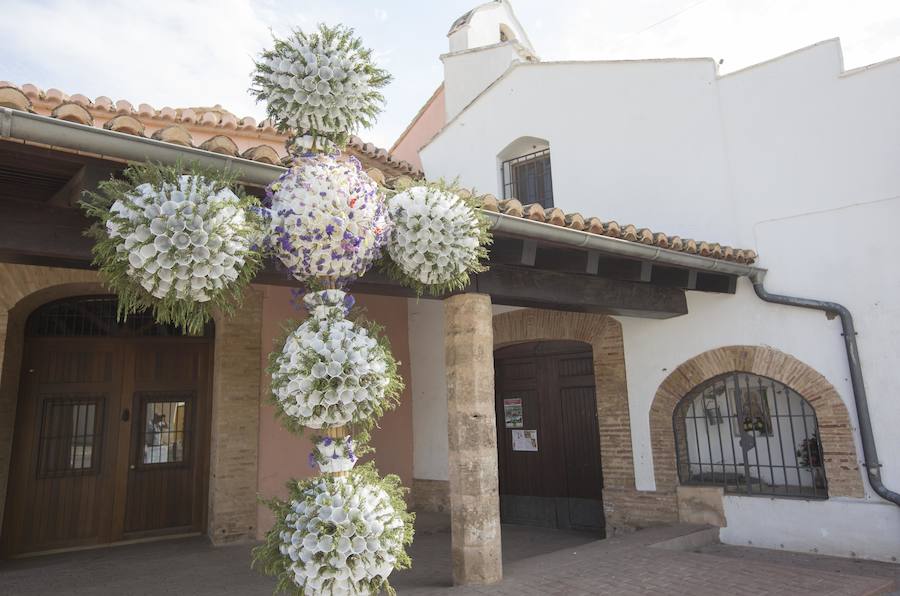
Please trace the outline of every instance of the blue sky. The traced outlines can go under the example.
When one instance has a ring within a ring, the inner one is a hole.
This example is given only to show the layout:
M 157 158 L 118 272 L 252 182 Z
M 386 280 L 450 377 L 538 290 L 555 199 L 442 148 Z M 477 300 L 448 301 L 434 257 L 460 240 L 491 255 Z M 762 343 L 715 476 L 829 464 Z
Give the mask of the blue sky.
M 142 2 L 119 0 L 0 0 L 5 18 L 0 18 L 0 38 L 4 39 L 4 50 L 0 56 L 0 80 L 58 88 L 66 92 L 148 103 L 156 108 L 220 104 L 240 116 L 262 117 L 264 109 L 247 94 L 253 57 L 269 43 L 269 29 L 282 36 L 293 26 L 308 28 L 321 21 L 351 25 L 375 51 L 380 64 L 394 74 L 394 81 L 386 91 L 387 107 L 377 125 L 360 136 L 381 146 L 389 147 L 443 78 L 439 55 L 447 50 L 446 32 L 453 20 L 479 3 L 471 0 L 410 1 L 362 0 L 223 0 L 215 1 L 157 0 Z M 625 0 L 511 0 L 541 59 L 608 59 L 710 56 L 725 60 L 721 71 L 731 71 L 828 38 L 841 36 L 847 68 L 851 68 L 900 55 L 900 2 L 893 0 Z

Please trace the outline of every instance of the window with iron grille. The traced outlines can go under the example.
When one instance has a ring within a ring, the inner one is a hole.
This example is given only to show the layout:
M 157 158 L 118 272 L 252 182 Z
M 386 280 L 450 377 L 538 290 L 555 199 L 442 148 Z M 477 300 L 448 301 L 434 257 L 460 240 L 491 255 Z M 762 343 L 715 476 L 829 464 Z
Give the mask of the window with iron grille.
M 41 306 L 31 313 L 26 324 L 26 334 L 30 337 L 153 337 L 180 336 L 184 334 L 182 329 L 174 325 L 161 324 L 156 322 L 151 311 L 147 310 L 130 314 L 126 317 L 119 314 L 116 296 L 81 296 L 54 301 Z M 202 335 L 207 338 L 213 335 L 214 326 L 211 321 L 204 328 Z
M 827 498 L 827 484 L 817 419 L 812 406 L 798 393 L 778 381 L 750 373 L 733 372 L 716 377 L 694 389 L 677 404 L 673 418 L 679 478 L 682 485 L 721 485 L 726 493 L 807 498 Z
M 523 204 L 537 203 L 546 208 L 553 207 L 553 197 L 551 171 L 550 152 L 548 148 L 501 162 L 501 169 L 504 198 L 516 198 Z

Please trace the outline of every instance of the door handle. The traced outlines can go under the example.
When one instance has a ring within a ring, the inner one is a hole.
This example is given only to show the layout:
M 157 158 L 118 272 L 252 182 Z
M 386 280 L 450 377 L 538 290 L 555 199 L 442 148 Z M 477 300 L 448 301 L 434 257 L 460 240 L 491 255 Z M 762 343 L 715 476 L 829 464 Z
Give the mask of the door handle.
M 136 468 L 137 467 L 133 464 L 132 463 L 129 467 L 130 470 L 135 470 Z
M 124 422 L 128 422 L 130 418 L 130 410 L 126 407 L 122 412 L 121 416 L 121 420 Z

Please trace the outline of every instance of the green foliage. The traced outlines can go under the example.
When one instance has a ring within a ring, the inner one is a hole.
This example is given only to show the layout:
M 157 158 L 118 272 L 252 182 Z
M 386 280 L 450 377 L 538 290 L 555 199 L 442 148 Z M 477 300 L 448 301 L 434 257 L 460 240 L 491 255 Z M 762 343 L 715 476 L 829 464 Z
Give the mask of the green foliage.
M 377 426 L 377 420 L 387 412 L 395 408 L 400 402 L 400 397 L 405 386 L 403 379 L 399 372 L 399 363 L 393 355 L 389 339 L 383 326 L 376 322 L 367 320 L 360 309 L 354 308 L 347 318 L 366 330 L 369 336 L 375 339 L 386 365 L 386 370 L 380 374 L 388 379 L 383 399 L 374 404 L 372 415 L 364 420 L 354 421 L 347 425 L 349 433 L 356 443 L 355 454 L 361 456 L 373 451 L 369 444 L 371 430 Z M 274 390 L 287 384 L 288 380 L 277 375 L 284 357 L 283 347 L 288 337 L 301 325 L 308 322 L 314 330 L 318 330 L 318 321 L 311 317 L 299 322 L 288 322 L 273 343 L 273 351 L 269 354 L 267 371 L 271 379 L 269 401 L 275 406 L 276 416 L 287 430 L 299 436 L 303 435 L 306 427 L 286 413 Z M 321 386 L 314 387 L 318 390 L 326 390 L 325 381 L 321 381 Z
M 237 173 L 229 170 L 220 171 L 203 168 L 196 164 L 167 166 L 160 164 L 146 163 L 130 165 L 123 173 L 121 178 L 112 178 L 99 184 L 99 192 L 85 192 L 85 199 L 80 203 L 84 211 L 96 221 L 85 233 L 96 241 L 93 248 L 93 264 L 98 267 L 105 284 L 118 296 L 118 315 L 121 319 L 146 309 L 151 309 L 158 323 L 177 325 L 192 335 L 200 334 L 215 308 L 227 315 L 232 314 L 242 301 L 244 290 L 261 266 L 262 255 L 253 249 L 243 252 L 244 263 L 236 280 L 211 293 L 206 303 L 176 297 L 174 292 L 170 292 L 163 298 L 156 298 L 129 275 L 128 251 L 118 250 L 124 239 L 110 236 L 107 226 L 108 221 L 120 226 L 134 225 L 128 219 L 109 210 L 117 200 L 135 210 L 143 209 L 133 201 L 136 186 L 147 183 L 159 190 L 165 184 L 177 185 L 181 175 L 199 176 L 213 185 L 215 192 L 227 187 L 240 199 L 239 207 L 245 211 L 246 224 L 241 236 L 257 241 L 261 233 L 261 223 L 253 209 L 259 202 L 236 185 Z
M 294 139 L 307 134 L 313 136 L 313 151 L 319 138 L 318 149 L 326 149 L 332 144 L 342 148 L 357 129 L 371 127 L 382 109 L 384 98 L 380 90 L 392 80 L 390 74 L 373 63 L 372 50 L 364 47 L 362 41 L 351 28 L 341 25 L 331 27 L 320 23 L 316 30 L 309 34 L 297 28 L 284 40 L 273 36 L 274 47 L 263 52 L 256 62 L 250 91 L 258 100 L 266 102 L 267 114 L 281 134 L 292 134 Z M 309 61 L 311 55 L 344 61 L 346 75 L 358 76 L 361 83 L 357 88 L 345 78 L 334 77 L 323 80 L 319 74 L 309 75 L 309 71 L 316 68 L 319 58 Z M 293 84 L 311 77 L 315 80 L 315 84 L 304 87 Z M 280 66 L 285 59 L 292 65 L 293 70 L 285 72 Z M 313 106 L 306 97 L 308 93 L 316 93 L 317 103 Z M 314 88 L 322 83 L 330 89 L 321 95 L 322 87 Z M 288 149 L 296 145 L 289 140 Z
M 317 493 L 316 486 L 322 481 L 330 488 L 339 483 L 356 487 L 368 486 L 381 488 L 389 497 L 390 503 L 402 523 L 400 527 L 384 531 L 383 540 L 389 540 L 401 546 L 391 553 L 396 557 L 395 570 L 407 569 L 413 563 L 405 549 L 413 542 L 415 514 L 407 511 L 404 496 L 409 490 L 403 487 L 399 477 L 395 475 L 380 476 L 372 462 L 355 468 L 345 476 L 338 477 L 330 476 L 308 478 L 298 481 L 292 480 L 287 483 L 288 497 L 285 501 L 279 498 L 260 501 L 274 512 L 275 524 L 266 535 L 265 542 L 252 551 L 252 567 L 267 575 L 274 576 L 277 580 L 274 593 L 301 596 L 312 595 L 309 591 L 299 587 L 294 583 L 291 569 L 292 561 L 289 556 L 281 552 L 283 541 L 281 534 L 285 532 L 293 533 L 296 529 L 286 521 L 293 511 L 292 502 L 313 502 Z M 390 595 L 397 593 L 385 578 L 374 582 L 358 584 L 361 594 L 377 594 L 383 591 Z M 332 535 L 338 539 L 337 529 L 332 525 L 323 524 L 320 533 Z M 326 562 L 322 554 L 319 562 Z
M 485 263 L 489 253 L 488 248 L 493 241 L 490 229 L 490 223 L 481 211 L 484 195 L 478 195 L 472 190 L 462 189 L 456 180 L 449 182 L 441 179 L 436 181 L 422 182 L 388 191 L 392 196 L 414 186 L 425 186 L 431 189 L 454 194 L 472 210 L 476 223 L 475 227 L 478 244 L 464 270 L 445 283 L 427 284 L 407 274 L 400 265 L 391 258 L 388 250 L 384 250 L 378 265 L 379 270 L 412 290 L 420 297 L 426 293 L 438 297 L 466 288 L 471 280 L 470 276 L 488 269 Z M 390 202 L 390 195 L 386 201 Z

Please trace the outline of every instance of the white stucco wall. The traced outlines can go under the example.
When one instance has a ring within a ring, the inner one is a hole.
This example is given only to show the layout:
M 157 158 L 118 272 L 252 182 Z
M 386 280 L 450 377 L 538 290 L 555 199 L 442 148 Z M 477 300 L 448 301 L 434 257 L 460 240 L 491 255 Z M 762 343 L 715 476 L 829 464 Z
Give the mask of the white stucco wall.
M 419 152 L 428 178 L 460 178 L 464 184 L 502 197 L 498 176 L 498 154 L 513 141 L 525 135 L 548 140 L 550 145 L 555 205 L 569 211 L 670 231 L 674 221 L 679 222 L 675 230 L 683 236 L 730 243 L 737 237 L 728 190 L 728 180 L 721 125 L 709 115 L 718 113 L 714 63 L 710 60 L 518 64 L 445 127 L 444 131 Z
M 519 61 L 520 57 L 513 43 L 507 42 L 477 49 L 448 54 L 441 57 L 444 64 L 445 96 L 445 122 L 453 118 L 478 95 L 498 78 L 514 63 Z
M 413 413 L 413 478 L 436 480 L 447 480 L 449 467 L 448 448 L 448 413 L 444 354 L 443 303 L 437 300 L 409 299 L 408 310 L 412 405 Z
M 900 395 L 900 278 L 893 241 L 900 208 L 900 59 L 844 74 L 839 42 L 829 41 L 720 78 L 711 60 L 520 64 L 513 67 L 453 120 L 420 154 L 428 178 L 460 178 L 463 184 L 500 195 L 497 154 L 523 135 L 550 141 L 555 205 L 564 209 L 673 234 L 756 250 L 768 271 L 768 291 L 841 302 L 854 313 L 873 423 L 885 484 L 900 490 L 900 406 L 895 396 Z M 637 487 L 643 491 L 655 488 L 649 438 L 649 406 L 661 381 L 680 363 L 706 350 L 733 344 L 767 345 L 789 353 L 821 373 L 835 386 L 857 424 L 839 320 L 827 320 L 826 314 L 760 302 L 745 279 L 734 296 L 688 292 L 688 315 L 664 321 L 620 318 L 623 325 Z M 817 502 L 727 496 L 728 528 L 721 533 L 726 542 L 807 550 L 888 560 L 897 554 L 897 540 L 865 539 L 868 534 L 900 536 L 900 508 L 883 504 L 866 485 L 867 499 L 833 499 Z
M 827 501 L 807 501 L 791 499 L 774 499 L 725 496 L 724 509 L 728 526 L 720 530 L 720 539 L 723 543 L 848 557 L 896 562 L 900 559 L 900 520 L 896 506 L 885 502 L 875 503 L 849 499 L 831 499 Z
M 449 459 L 447 422 L 448 418 L 446 385 L 445 380 L 443 321 L 443 304 L 440 300 L 409 299 L 408 304 L 410 355 L 414 438 L 413 470 L 415 478 L 435 480 L 448 480 L 448 463 Z M 493 315 L 515 310 L 519 307 L 493 305 Z

